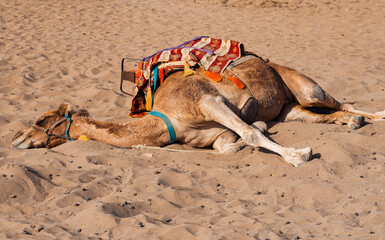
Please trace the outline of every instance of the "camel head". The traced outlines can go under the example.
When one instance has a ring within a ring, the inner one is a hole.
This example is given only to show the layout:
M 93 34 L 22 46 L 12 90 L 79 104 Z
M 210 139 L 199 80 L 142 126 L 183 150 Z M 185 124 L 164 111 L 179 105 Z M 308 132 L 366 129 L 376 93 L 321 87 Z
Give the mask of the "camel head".
M 66 142 L 66 133 L 68 126 L 68 119 L 72 116 L 88 116 L 88 112 L 85 110 L 81 110 L 75 113 L 68 104 L 61 104 L 58 109 L 52 110 L 46 113 L 39 117 L 35 123 L 18 132 L 13 138 L 11 146 L 15 148 L 27 149 L 30 148 L 51 148 L 57 146 Z

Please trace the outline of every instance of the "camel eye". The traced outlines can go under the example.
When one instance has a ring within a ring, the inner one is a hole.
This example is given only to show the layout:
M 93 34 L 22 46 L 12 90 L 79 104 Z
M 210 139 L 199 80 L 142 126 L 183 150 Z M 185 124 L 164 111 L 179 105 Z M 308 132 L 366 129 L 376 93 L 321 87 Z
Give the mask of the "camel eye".
M 46 121 L 46 119 L 44 116 L 43 118 L 39 118 L 36 122 L 35 124 L 38 126 L 42 126 Z

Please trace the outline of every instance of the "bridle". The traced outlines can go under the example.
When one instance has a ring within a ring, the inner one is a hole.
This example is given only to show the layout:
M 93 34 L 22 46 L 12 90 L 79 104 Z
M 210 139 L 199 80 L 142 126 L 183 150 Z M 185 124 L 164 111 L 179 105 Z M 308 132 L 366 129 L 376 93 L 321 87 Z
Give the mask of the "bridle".
M 68 135 L 68 134 L 72 121 L 71 117 L 66 113 L 63 118 L 60 119 L 53 124 L 47 128 L 45 128 L 39 127 L 35 125 L 31 125 L 31 127 L 37 130 L 45 133 L 48 137 L 46 141 L 45 146 L 47 146 L 50 142 L 51 137 L 55 137 L 59 138 L 64 139 L 67 141 L 77 140 L 75 139 L 77 138 L 70 138 Z M 55 134 L 53 132 L 55 129 L 65 121 L 68 121 L 68 125 L 66 130 L 64 136 Z

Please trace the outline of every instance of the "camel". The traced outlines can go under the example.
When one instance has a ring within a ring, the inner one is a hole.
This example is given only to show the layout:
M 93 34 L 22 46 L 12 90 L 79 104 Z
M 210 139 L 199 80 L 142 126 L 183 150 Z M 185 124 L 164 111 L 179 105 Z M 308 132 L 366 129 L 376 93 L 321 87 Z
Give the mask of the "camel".
M 353 129 L 357 129 L 363 126 L 365 118 L 376 121 L 385 119 L 385 111 L 370 113 L 357 110 L 350 104 L 341 104 L 319 86 L 314 80 L 295 70 L 258 57 L 254 57 L 231 69 L 226 69 L 222 75 L 224 79 L 220 82 L 212 81 L 205 76 L 203 69 L 196 69 L 197 74 L 187 77 L 183 76 L 183 72 L 177 72 L 169 76 L 156 92 L 154 96 L 153 110 L 162 113 L 167 116 L 174 129 L 176 141 L 199 148 L 212 148 L 220 153 L 233 153 L 248 145 L 254 147 L 267 149 L 281 156 L 288 163 L 298 167 L 311 159 L 312 151 L 310 147 L 299 149 L 281 146 L 264 135 L 266 128 L 266 122 L 274 120 L 285 121 L 299 121 L 317 123 L 333 123 L 343 125 L 347 125 Z M 43 115 L 32 125 L 22 130 L 16 134 L 12 142 L 12 147 L 19 148 L 52 148 L 82 135 L 86 135 L 94 140 L 121 147 L 131 147 L 136 145 L 155 146 L 161 147 L 170 144 L 170 134 L 165 123 L 161 118 L 149 114 L 142 118 L 122 124 L 103 122 L 90 119 L 86 110 L 74 111 L 66 104 L 61 104 L 59 108 L 48 112 Z M 244 83 L 245 88 L 239 89 L 230 81 L 225 76 L 236 76 Z M 320 114 L 310 111 L 309 108 L 323 108 L 333 110 L 332 114 Z

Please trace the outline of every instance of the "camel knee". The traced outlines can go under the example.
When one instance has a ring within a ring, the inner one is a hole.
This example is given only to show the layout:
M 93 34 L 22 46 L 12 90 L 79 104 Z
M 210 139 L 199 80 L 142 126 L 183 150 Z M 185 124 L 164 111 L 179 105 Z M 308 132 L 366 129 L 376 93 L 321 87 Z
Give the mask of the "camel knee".
M 325 91 L 318 85 L 316 84 L 312 84 L 311 86 L 307 87 L 304 91 L 303 96 L 299 98 L 297 96 L 298 102 L 299 103 L 304 107 L 313 107 L 330 108 L 336 110 L 341 110 L 341 104 Z
M 324 102 L 326 99 L 326 95 L 323 89 L 318 85 L 313 85 L 310 93 L 310 97 L 313 101 L 315 100 L 319 102 Z
M 303 95 L 301 98 L 297 98 L 300 104 L 305 107 L 313 107 L 320 103 L 325 102 L 326 98 L 326 94 L 324 90 L 318 85 L 316 84 L 312 84 L 311 86 L 307 86 L 303 91 Z
M 263 136 L 263 135 L 259 129 L 251 126 L 247 126 L 241 130 L 241 132 L 240 136 L 243 141 L 249 145 L 255 147 L 260 147 L 260 141 Z

